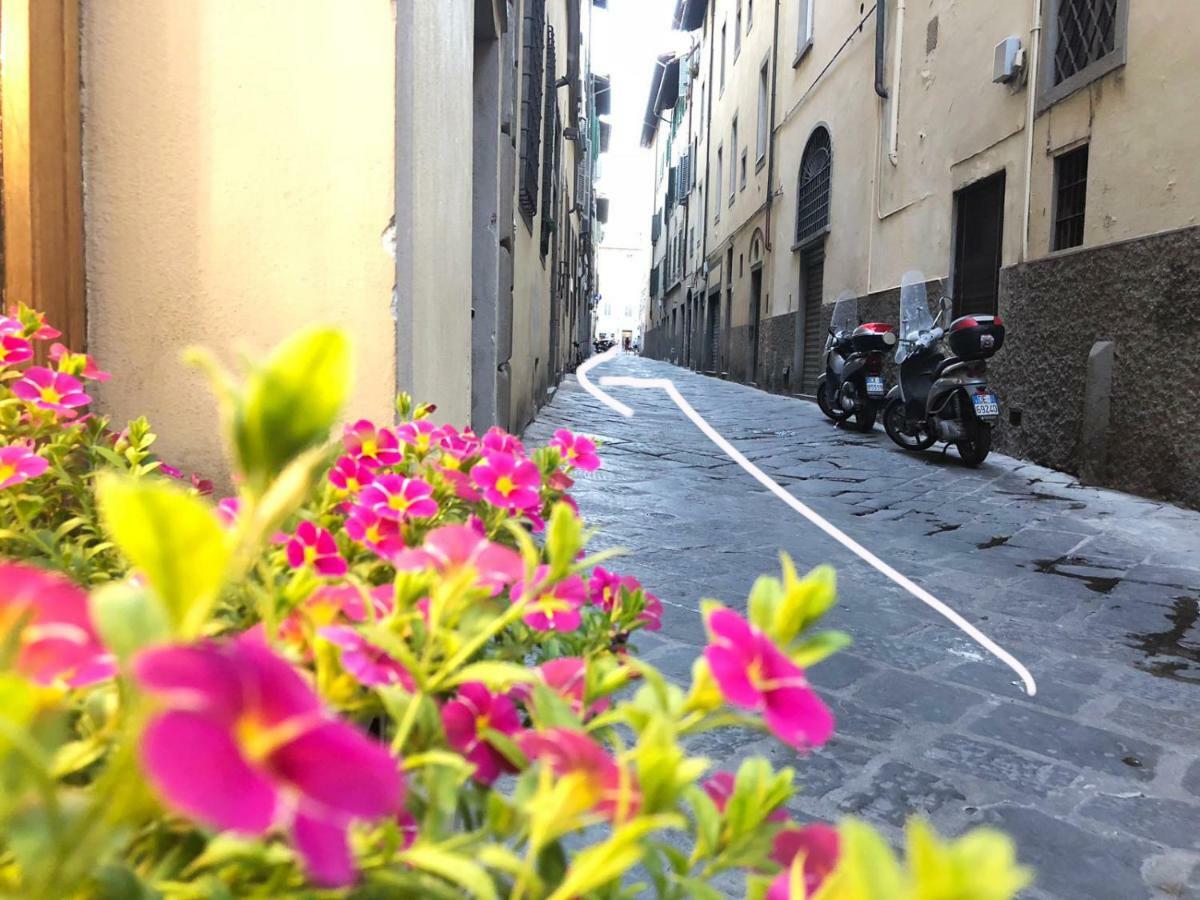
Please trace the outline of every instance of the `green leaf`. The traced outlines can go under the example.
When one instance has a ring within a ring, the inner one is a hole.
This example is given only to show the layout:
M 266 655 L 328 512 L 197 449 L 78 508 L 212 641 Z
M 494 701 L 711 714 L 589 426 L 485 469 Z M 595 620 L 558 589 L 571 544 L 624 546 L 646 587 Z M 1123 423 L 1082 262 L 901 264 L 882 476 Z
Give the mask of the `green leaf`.
M 643 816 L 617 829 L 608 841 L 588 847 L 575 856 L 564 880 L 550 896 L 549 900 L 567 900 L 584 895 L 605 885 L 614 880 L 640 861 L 646 849 L 646 836 L 655 830 L 682 827 L 682 820 L 676 815 Z
M 134 567 L 141 572 L 162 602 L 176 635 L 187 639 L 200 633 L 222 586 L 230 554 L 229 539 L 212 510 L 203 500 L 172 484 L 158 480 L 140 480 L 103 472 L 97 480 L 97 494 L 101 516 L 108 534 Z
M 909 865 L 915 880 L 914 900 L 940 900 L 947 897 L 969 897 L 973 900 L 1008 900 L 1031 882 L 1030 872 L 1017 864 L 1014 844 L 1010 838 L 999 832 L 985 828 L 975 829 L 949 845 L 940 839 L 927 822 L 914 817 L 906 828 Z
M 576 729 L 580 727 L 580 721 L 568 702 L 541 682 L 534 684 L 532 694 L 532 716 L 534 724 L 540 729 L 563 727 Z
M 750 623 L 764 632 L 769 633 L 776 614 L 776 610 L 784 595 L 783 587 L 778 579 L 767 576 L 760 576 L 755 581 L 748 598 L 748 619 Z
M 135 652 L 149 645 L 167 640 L 172 630 L 161 602 L 144 586 L 125 581 L 103 585 L 93 591 L 89 598 L 90 613 L 104 643 L 121 661 L 128 660 Z
M 298 332 L 279 345 L 262 366 L 250 373 L 238 399 L 233 419 L 233 441 L 239 466 L 251 491 L 260 495 L 278 474 L 301 453 L 325 441 L 347 398 L 351 381 L 351 352 L 348 338 L 339 329 L 316 326 Z
M 471 682 L 481 682 L 493 692 L 506 691 L 514 684 L 532 683 L 538 681 L 538 676 L 535 670 L 513 663 L 491 660 L 487 660 L 474 663 L 466 666 L 450 677 L 445 686 L 449 687 Z
M 848 818 L 839 824 L 840 852 L 838 865 L 811 900 L 905 900 L 911 897 L 906 878 L 891 848 L 879 833 L 866 823 Z
M 469 857 L 447 851 L 435 845 L 419 843 L 397 855 L 397 859 L 414 867 L 436 875 L 460 887 L 478 900 L 491 900 L 498 897 L 493 881 L 488 872 Z
M 765 630 L 782 646 L 786 646 L 800 633 L 821 618 L 833 605 L 836 599 L 836 574 L 834 569 L 828 565 L 815 568 L 802 579 L 798 577 L 791 559 L 785 554 L 780 554 L 783 571 L 783 597 L 779 603 L 771 626 Z
M 851 644 L 852 640 L 848 634 L 840 631 L 824 631 L 816 634 L 801 643 L 789 652 L 789 656 L 794 663 L 802 668 L 807 668 L 820 662 Z
M 579 517 L 566 503 L 561 502 L 554 505 L 547 527 L 545 546 L 550 579 L 561 579 L 569 573 L 584 545 L 583 527 Z
M 707 858 L 715 854 L 720 838 L 720 814 L 713 800 L 700 786 L 693 784 L 684 794 L 693 813 L 696 827 L 696 839 L 692 858 L 696 860 Z

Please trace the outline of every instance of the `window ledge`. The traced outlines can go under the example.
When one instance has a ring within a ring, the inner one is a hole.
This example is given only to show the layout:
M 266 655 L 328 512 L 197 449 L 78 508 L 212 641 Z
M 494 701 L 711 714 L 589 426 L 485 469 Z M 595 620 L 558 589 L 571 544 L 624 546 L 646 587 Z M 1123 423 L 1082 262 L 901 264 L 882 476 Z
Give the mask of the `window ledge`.
M 824 240 L 831 230 L 831 225 L 826 225 L 825 227 L 806 236 L 791 245 L 791 252 L 797 252 L 806 249 L 815 245 Z
M 1126 55 L 1124 47 L 1119 47 L 1113 51 L 1057 85 L 1043 89 L 1039 96 L 1037 105 L 1038 113 L 1043 113 L 1051 107 L 1098 80 L 1126 65 Z
M 802 60 L 806 57 L 813 47 L 813 41 L 811 38 L 806 40 L 804 44 L 798 48 L 792 63 L 792 67 L 795 68 L 799 66 Z
M 756 173 L 760 171 L 765 166 L 766 160 L 766 156 L 765 151 L 762 155 L 757 158 L 755 169 Z

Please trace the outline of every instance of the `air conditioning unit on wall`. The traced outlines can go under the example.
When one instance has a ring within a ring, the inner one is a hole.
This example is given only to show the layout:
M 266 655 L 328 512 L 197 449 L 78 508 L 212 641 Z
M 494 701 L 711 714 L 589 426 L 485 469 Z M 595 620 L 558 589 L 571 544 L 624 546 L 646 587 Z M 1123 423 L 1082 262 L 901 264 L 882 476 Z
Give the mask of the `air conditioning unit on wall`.
M 1019 36 L 1009 36 L 996 45 L 994 59 L 993 83 L 1008 84 L 1017 80 L 1022 74 L 1024 67 L 1024 51 Z

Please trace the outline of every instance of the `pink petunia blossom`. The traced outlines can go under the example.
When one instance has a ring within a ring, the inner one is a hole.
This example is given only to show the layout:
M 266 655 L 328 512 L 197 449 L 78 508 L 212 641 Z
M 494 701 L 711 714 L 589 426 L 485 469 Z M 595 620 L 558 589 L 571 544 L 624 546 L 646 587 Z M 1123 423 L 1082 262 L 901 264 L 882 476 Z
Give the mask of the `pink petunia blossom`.
M 320 575 L 328 577 L 341 577 L 348 573 L 348 565 L 341 555 L 332 534 L 327 530 L 306 519 L 298 527 L 286 546 L 286 553 L 289 564 L 295 569 L 310 568 Z
M 733 611 L 723 608 L 710 613 L 707 623 L 712 641 L 703 652 L 714 678 L 724 697 L 736 707 L 763 712 L 765 724 L 781 741 L 798 748 L 814 747 L 825 743 L 833 733 L 834 720 L 832 714 L 809 685 L 801 668 L 797 666 L 764 634 Z
M 374 481 L 374 473 L 371 467 L 355 457 L 349 456 L 342 456 L 330 470 L 328 474 L 328 479 L 331 484 L 340 491 L 351 494 L 357 494 L 361 489 Z
M 829 875 L 836 869 L 840 855 L 840 839 L 836 829 L 825 824 L 817 823 L 801 828 L 784 829 L 775 836 L 771 859 L 786 869 L 773 880 L 766 895 L 766 900 L 802 900 L 814 896 Z M 790 867 L 798 855 L 802 857 L 802 869 L 805 893 L 801 898 L 790 894 Z
M 518 738 L 518 746 L 527 757 L 547 762 L 555 775 L 561 778 L 570 775 L 580 775 L 579 795 L 589 808 L 614 822 L 621 822 L 636 815 L 641 805 L 640 792 L 633 774 L 627 766 L 621 765 L 599 744 L 587 734 L 567 728 L 552 728 L 541 731 L 527 731 Z
M 601 698 L 588 705 L 585 710 L 586 690 L 586 661 L 578 657 L 565 657 L 546 661 L 537 668 L 538 679 L 557 695 L 568 702 L 575 713 L 585 720 L 606 711 L 611 706 L 607 698 Z M 532 700 L 533 688 L 532 684 L 522 684 L 514 687 L 511 694 L 525 704 L 529 704 Z
M 504 453 L 490 451 L 485 454 L 484 459 L 472 468 L 471 476 L 475 484 L 482 489 L 485 500 L 493 505 L 512 511 L 535 509 L 540 505 L 541 474 L 537 466 L 526 458 Z
M 548 445 L 553 448 L 558 449 L 566 465 L 586 471 L 594 471 L 600 468 L 601 464 L 594 442 L 583 435 L 576 435 L 566 429 L 557 429 Z
M 462 461 L 468 458 L 479 454 L 481 449 L 481 442 L 471 429 L 467 428 L 460 432 L 450 425 L 443 425 L 436 441 L 437 445 L 442 451 L 441 462 L 444 468 L 457 469 Z
M 526 625 L 538 631 L 572 632 L 580 627 L 582 619 L 580 610 L 587 598 L 587 587 L 580 576 L 573 575 L 545 589 L 529 600 L 523 619 Z M 543 564 L 536 570 L 531 588 L 547 576 L 549 568 Z M 518 581 L 512 592 L 514 598 L 526 599 L 526 584 Z
M 111 373 L 101 370 L 91 355 L 74 354 L 61 343 L 55 343 L 50 346 L 49 356 L 52 361 L 59 362 L 65 357 L 80 357 L 84 359 L 84 365 L 80 373 L 83 378 L 100 382 L 110 381 Z
M 425 456 L 436 444 L 440 438 L 442 430 L 427 419 L 420 419 L 403 423 L 395 429 L 396 436 L 400 443 L 413 448 L 419 456 Z
M 160 462 L 158 469 L 160 473 L 170 478 L 177 480 L 184 480 L 183 471 L 164 462 Z
M 643 589 L 644 603 L 643 608 L 638 618 L 645 630 L 653 632 L 660 631 L 662 626 L 663 606 L 661 600 L 655 595 Z
M 402 664 L 371 643 L 352 627 L 344 626 L 329 626 L 319 629 L 318 634 L 341 650 L 341 666 L 362 685 L 369 687 L 398 684 L 408 691 L 414 690 L 415 684 L 410 673 Z
M 208 496 L 212 494 L 215 488 L 211 480 L 203 478 L 197 474 L 193 473 L 190 480 L 194 490 L 202 496 Z
M 0 490 L 31 480 L 45 474 L 49 467 L 49 462 L 34 452 L 31 448 L 21 445 L 0 446 Z
M 492 542 L 470 525 L 447 525 L 429 532 L 421 548 L 404 550 L 390 560 L 397 571 L 415 571 L 431 569 L 444 575 L 468 571 L 472 573 L 475 581 L 495 595 L 506 586 L 521 578 L 524 570 L 520 555 L 511 549 Z
M 23 335 L 25 330 L 23 323 L 17 318 L 5 315 L 0 315 L 0 335 Z
M 343 442 L 348 454 L 373 469 L 398 464 L 402 458 L 397 438 L 394 432 L 387 428 L 378 428 L 368 420 L 364 419 L 345 427 L 343 434 Z
M 357 504 L 370 510 L 381 518 L 402 522 L 415 518 L 429 518 L 436 515 L 439 507 L 432 495 L 434 490 L 428 483 L 420 479 L 409 479 L 398 475 L 386 474 L 379 477 L 361 491 Z
M 354 820 L 376 821 L 400 813 L 405 784 L 396 762 L 384 747 L 326 711 L 311 686 L 294 668 L 250 634 L 231 641 L 167 647 L 144 652 L 135 661 L 135 677 L 144 690 L 160 699 L 164 707 L 147 723 L 139 753 L 150 781 L 170 807 L 215 828 L 258 837 L 276 826 L 287 827 L 313 881 L 328 888 L 351 885 L 355 876 L 354 859 L 348 843 L 348 828 Z
M 240 511 L 241 504 L 239 499 L 235 497 L 228 497 L 220 500 L 217 504 L 216 512 L 221 524 L 227 528 L 231 528 L 236 524 Z
M 405 551 L 406 547 L 397 521 L 379 516 L 373 509 L 357 505 L 352 507 L 344 525 L 346 533 L 352 540 L 367 547 L 383 559 L 389 561 Z
M 469 503 L 476 503 L 482 500 L 483 496 L 471 481 L 470 475 L 466 472 L 454 469 L 448 469 L 443 466 L 438 466 L 440 473 L 453 486 L 456 497 Z
M 324 583 L 281 622 L 278 629 L 278 638 L 307 657 L 309 652 L 306 623 L 319 632 L 321 628 L 345 622 L 360 623 L 368 620 L 368 599 L 374 618 L 378 619 L 389 614 L 394 607 L 393 589 L 390 584 L 370 589 L 366 601 L 360 588 L 353 583 Z
M 600 566 L 596 566 L 589 581 L 589 602 L 601 607 L 607 611 L 611 611 L 618 606 L 622 599 L 621 592 L 623 588 L 631 592 L 641 589 L 641 582 L 633 576 L 621 576 Z
M 520 456 L 525 456 L 525 448 L 521 440 L 495 425 L 487 431 L 481 441 L 483 450 L 498 453 Z
M 721 770 L 713 773 L 702 785 L 703 789 L 713 802 L 719 812 L 723 813 L 734 792 L 736 781 L 736 773 Z M 787 813 L 781 809 L 776 809 L 767 816 L 766 821 L 773 823 L 787 822 L 788 818 Z
M 24 377 L 14 383 L 11 388 L 14 395 L 40 409 L 51 411 L 66 418 L 74 418 L 77 414 L 75 410 L 90 403 L 91 399 L 83 390 L 81 382 L 72 376 L 43 367 L 31 367 L 25 371 Z
M 521 728 L 520 719 L 512 699 L 503 694 L 492 694 L 482 683 L 469 683 L 461 686 L 455 700 L 446 703 L 441 712 L 448 744 L 475 765 L 474 778 L 483 785 L 491 785 L 503 772 L 514 771 L 507 758 L 488 743 L 484 731 L 491 730 L 507 736 L 517 735 Z
M 557 469 L 548 476 L 547 481 L 548 486 L 554 490 L 564 492 L 574 486 L 575 482 L 564 472 L 560 469 Z
M 16 365 L 30 360 L 33 356 L 33 348 L 31 342 L 16 334 L 3 334 L 0 338 L 0 365 Z
M 86 686 L 112 677 L 116 668 L 114 659 L 102 645 L 90 617 L 86 592 L 62 576 L 20 563 L 0 563 L 0 633 L 10 640 L 16 629 L 20 629 L 15 642 L 15 670 L 39 684 L 63 683 L 72 687 Z

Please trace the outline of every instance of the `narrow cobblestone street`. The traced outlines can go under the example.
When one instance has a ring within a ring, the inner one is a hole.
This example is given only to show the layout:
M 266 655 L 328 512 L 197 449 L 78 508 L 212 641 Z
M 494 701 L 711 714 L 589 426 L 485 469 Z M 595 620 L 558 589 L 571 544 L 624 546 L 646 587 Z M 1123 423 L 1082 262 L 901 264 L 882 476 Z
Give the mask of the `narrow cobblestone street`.
M 525 435 L 543 443 L 558 426 L 597 435 L 604 469 L 578 481 L 574 492 L 587 523 L 601 531 L 592 548 L 623 546 L 631 554 L 616 566 L 642 579 L 667 607 L 662 633 L 637 638 L 644 656 L 682 683 L 705 640 L 698 605 L 710 596 L 741 610 L 755 576 L 778 572 L 777 553 L 785 550 L 802 571 L 827 561 L 839 572 L 839 602 L 828 623 L 851 634 L 854 646 L 812 669 L 811 678 L 838 715 L 838 736 L 806 759 L 760 734 L 719 735 L 693 745 L 724 769 L 755 753 L 797 768 L 803 788 L 793 805 L 798 820 L 854 814 L 896 831 L 910 814 L 923 813 L 947 834 L 991 822 L 1015 835 L 1022 860 L 1038 869 L 1032 897 L 1121 898 L 1200 896 L 1200 553 L 1200 512 L 1081 485 L 1070 476 L 997 455 L 975 471 L 961 465 L 955 452 L 907 455 L 879 429 L 865 435 L 833 427 L 813 404 L 698 375 L 663 363 L 626 356 L 605 364 L 596 373 L 671 378 L 697 410 L 747 456 L 797 497 L 974 622 L 1029 667 L 1040 685 L 1036 697 L 1026 698 L 1011 672 L 945 620 L 855 558 L 760 487 L 697 430 L 661 390 L 611 390 L 636 411 L 630 420 L 611 413 L 569 378 Z

